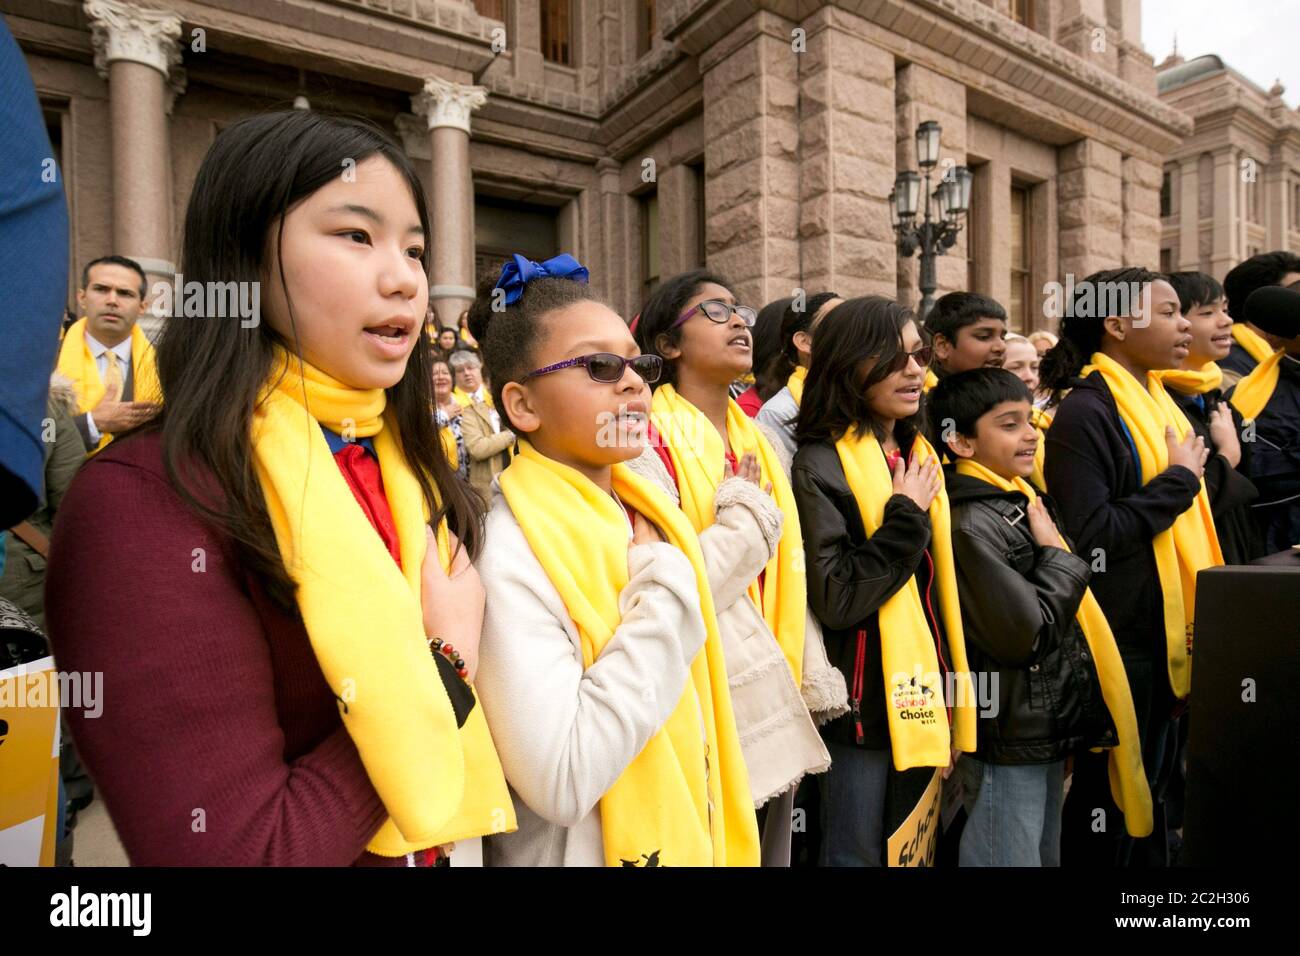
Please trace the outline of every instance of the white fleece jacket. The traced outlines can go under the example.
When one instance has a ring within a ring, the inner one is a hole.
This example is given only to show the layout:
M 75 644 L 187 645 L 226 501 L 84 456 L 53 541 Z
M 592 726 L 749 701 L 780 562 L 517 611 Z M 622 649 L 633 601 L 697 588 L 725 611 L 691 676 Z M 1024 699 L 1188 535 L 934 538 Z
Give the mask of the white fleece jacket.
M 485 839 L 484 861 L 487 866 L 604 866 L 599 800 L 672 713 L 686 688 L 690 665 L 706 638 L 693 568 L 680 549 L 665 543 L 634 546 L 629 552 L 630 580 L 618 598 L 622 622 L 597 660 L 584 673 L 579 634 L 560 597 L 527 543 L 517 520 L 494 481 L 493 503 L 487 519 L 485 547 L 476 565 L 488 596 L 475 685 L 509 784 L 515 796 L 518 831 Z

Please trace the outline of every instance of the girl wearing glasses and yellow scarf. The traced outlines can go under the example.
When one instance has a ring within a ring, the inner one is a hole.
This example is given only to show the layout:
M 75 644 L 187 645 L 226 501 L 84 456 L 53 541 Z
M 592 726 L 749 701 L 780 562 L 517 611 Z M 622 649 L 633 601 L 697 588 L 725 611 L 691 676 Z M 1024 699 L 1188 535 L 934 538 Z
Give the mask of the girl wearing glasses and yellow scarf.
M 788 865 L 794 788 L 805 775 L 824 772 L 830 759 L 816 729 L 816 720 L 832 717 L 846 710 L 846 688 L 826 660 L 819 632 L 807 609 L 802 533 L 779 439 L 774 440 L 729 397 L 729 384 L 751 368 L 755 310 L 739 302 L 725 279 L 701 270 L 668 279 L 657 288 L 640 313 L 636 336 L 643 352 L 661 356 L 665 365 L 652 402 L 655 457 L 645 456 L 636 463 L 678 501 L 700 535 L 719 613 L 741 740 L 750 774 L 754 807 L 764 808 L 764 865 Z

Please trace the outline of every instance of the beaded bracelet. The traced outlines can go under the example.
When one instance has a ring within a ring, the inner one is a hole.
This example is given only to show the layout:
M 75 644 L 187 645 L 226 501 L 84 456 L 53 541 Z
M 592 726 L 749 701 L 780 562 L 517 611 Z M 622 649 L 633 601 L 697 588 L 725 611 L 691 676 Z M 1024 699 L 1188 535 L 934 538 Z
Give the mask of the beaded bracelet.
M 461 678 L 468 681 L 468 673 L 466 664 L 458 651 L 449 643 L 435 637 L 430 640 L 431 649 L 435 652 L 442 654 L 450 660 Z

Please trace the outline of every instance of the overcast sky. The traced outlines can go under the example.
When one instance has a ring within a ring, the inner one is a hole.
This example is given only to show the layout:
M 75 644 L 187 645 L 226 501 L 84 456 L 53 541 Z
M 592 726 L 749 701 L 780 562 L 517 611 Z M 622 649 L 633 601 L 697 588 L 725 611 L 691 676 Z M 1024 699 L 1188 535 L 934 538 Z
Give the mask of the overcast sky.
M 1143 45 L 1159 64 L 1171 51 L 1176 33 L 1178 52 L 1187 60 L 1208 53 L 1218 54 L 1225 63 L 1266 90 L 1279 78 L 1286 89 L 1283 100 L 1293 108 L 1300 104 L 1300 3 L 1295 0 L 1142 0 L 1142 29 Z

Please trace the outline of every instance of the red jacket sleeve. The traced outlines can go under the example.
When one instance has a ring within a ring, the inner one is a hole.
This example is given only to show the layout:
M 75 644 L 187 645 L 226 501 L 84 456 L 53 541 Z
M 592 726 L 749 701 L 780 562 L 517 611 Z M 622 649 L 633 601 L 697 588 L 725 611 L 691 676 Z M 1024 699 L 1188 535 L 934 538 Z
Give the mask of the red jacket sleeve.
M 52 541 L 46 592 L 47 622 L 59 670 L 102 674 L 102 713 L 70 708 L 64 712 L 79 751 L 94 779 L 133 865 L 348 865 L 356 861 L 386 814 L 343 725 L 330 728 L 314 748 L 286 762 L 284 733 L 278 721 L 270 649 L 263 625 L 218 534 L 195 517 L 157 473 L 112 458 L 90 462 L 75 480 L 60 509 Z M 196 549 L 201 549 L 207 567 L 196 571 Z

